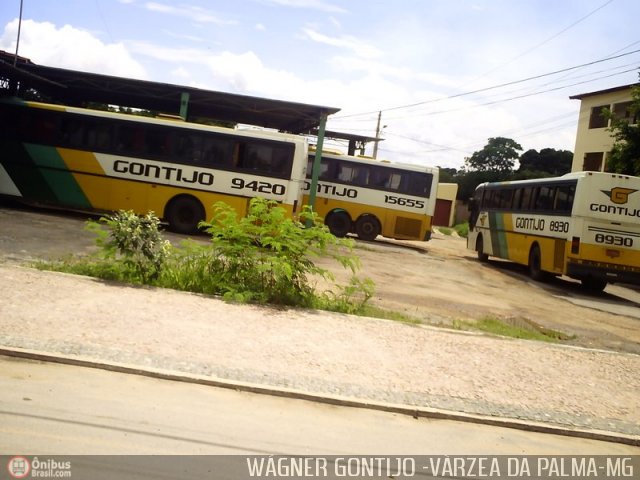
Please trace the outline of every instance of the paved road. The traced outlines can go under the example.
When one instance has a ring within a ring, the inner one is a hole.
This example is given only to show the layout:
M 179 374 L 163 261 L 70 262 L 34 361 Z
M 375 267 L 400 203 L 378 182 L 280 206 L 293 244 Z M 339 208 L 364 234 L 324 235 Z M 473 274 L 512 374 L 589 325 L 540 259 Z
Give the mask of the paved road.
M 614 443 L 522 431 L 492 426 L 428 419 L 362 409 L 331 406 L 293 399 L 281 398 L 79 367 L 0 357 L 0 454 L 79 455 L 84 454 L 274 454 L 327 455 L 487 455 L 491 454 L 572 455 L 639 455 L 640 448 Z

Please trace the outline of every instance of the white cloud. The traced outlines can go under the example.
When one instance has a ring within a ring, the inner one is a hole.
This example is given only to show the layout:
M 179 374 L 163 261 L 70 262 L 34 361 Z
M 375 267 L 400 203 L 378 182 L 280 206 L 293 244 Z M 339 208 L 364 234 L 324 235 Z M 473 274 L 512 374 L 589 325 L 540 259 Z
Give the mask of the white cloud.
M 358 56 L 364 58 L 374 58 L 382 55 L 382 51 L 373 46 L 354 37 L 349 35 L 344 35 L 337 37 L 331 37 L 320 33 L 310 28 L 304 28 L 303 31 L 309 39 L 315 42 L 353 51 Z
M 236 25 L 238 22 L 231 20 L 222 19 L 213 14 L 207 9 L 198 6 L 181 4 L 179 5 L 171 5 L 154 2 L 147 2 L 143 5 L 147 10 L 159 13 L 167 14 L 186 18 L 197 23 L 210 23 L 218 25 Z
M 265 25 L 261 23 L 257 23 L 255 26 L 255 29 L 258 31 L 266 31 L 267 29 Z
M 318 10 L 330 13 L 346 13 L 345 9 L 339 6 L 320 0 L 263 0 L 264 2 L 281 6 L 297 8 L 311 9 Z
M 144 79 L 148 77 L 144 67 L 133 58 L 122 43 L 105 44 L 88 32 L 68 25 L 60 27 L 48 22 L 37 22 L 33 20 L 23 20 L 22 25 L 19 50 L 19 55 L 29 58 L 35 63 L 44 65 L 90 72 Z M 6 25 L 0 41 L 0 49 L 8 51 L 15 51 L 18 26 L 17 19 Z

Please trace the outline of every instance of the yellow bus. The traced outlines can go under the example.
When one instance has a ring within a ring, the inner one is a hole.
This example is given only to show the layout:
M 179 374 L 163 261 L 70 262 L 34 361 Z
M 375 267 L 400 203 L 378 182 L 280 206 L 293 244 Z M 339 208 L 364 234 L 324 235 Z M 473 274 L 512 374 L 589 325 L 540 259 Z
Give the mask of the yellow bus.
M 0 102 L 0 194 L 15 197 L 29 203 L 75 209 L 98 211 L 132 210 L 138 213 L 152 211 L 165 220 L 174 231 L 187 234 L 195 231 L 200 221 L 211 217 L 213 203 L 224 201 L 244 216 L 250 198 L 258 196 L 279 201 L 292 215 L 301 207 L 303 186 L 308 154 L 307 140 L 298 136 L 268 132 L 222 128 L 171 120 L 3 98 Z
M 608 283 L 621 282 L 640 285 L 640 178 L 616 174 L 595 172 L 575 172 L 560 177 L 532 180 L 480 184 L 471 202 L 470 230 L 467 242 L 468 248 L 477 252 L 478 259 L 485 262 L 491 255 L 528 266 L 531 277 L 536 280 L 543 280 L 553 275 L 564 275 L 580 280 L 585 289 L 595 292 L 602 291 Z
M 318 180 L 314 210 L 322 217 L 332 233 L 340 238 L 354 232 L 360 239 L 372 240 L 381 235 L 389 238 L 415 240 L 429 240 L 431 233 L 431 223 L 435 208 L 439 172 L 437 168 L 385 162 L 359 157 L 323 152 Z M 307 181 L 304 187 L 304 202 L 308 201 L 311 184 L 310 178 L 315 154 L 309 155 L 309 163 L 307 169 Z

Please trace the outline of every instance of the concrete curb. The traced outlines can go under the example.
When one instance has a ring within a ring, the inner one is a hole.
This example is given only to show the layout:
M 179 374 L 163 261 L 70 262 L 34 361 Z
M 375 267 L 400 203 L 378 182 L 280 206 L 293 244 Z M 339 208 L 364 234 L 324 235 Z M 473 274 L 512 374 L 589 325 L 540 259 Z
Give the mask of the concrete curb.
M 457 412 L 425 407 L 409 406 L 333 395 L 315 394 L 299 390 L 230 380 L 141 366 L 112 362 L 106 362 L 87 357 L 48 353 L 20 348 L 0 347 L 0 355 L 4 356 L 106 370 L 121 373 L 145 376 L 165 380 L 185 382 L 260 394 L 317 402 L 339 406 L 368 409 L 425 418 L 447 420 L 516 429 L 533 432 L 582 438 L 623 444 L 640 447 L 640 436 L 622 434 L 598 430 L 576 429 L 548 424 Z

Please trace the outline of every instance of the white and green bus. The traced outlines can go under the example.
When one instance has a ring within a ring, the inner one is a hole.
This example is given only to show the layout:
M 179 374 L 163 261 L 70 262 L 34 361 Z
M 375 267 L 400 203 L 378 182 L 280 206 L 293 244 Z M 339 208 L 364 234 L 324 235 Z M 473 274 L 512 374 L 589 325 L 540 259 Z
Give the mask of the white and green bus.
M 526 265 L 532 278 L 541 281 L 551 275 L 564 275 L 580 280 L 585 288 L 591 291 L 602 291 L 608 283 L 620 282 L 640 285 L 640 178 L 609 173 L 593 172 L 576 172 L 553 178 L 480 184 L 471 202 L 470 232 L 467 241 L 468 248 L 477 252 L 478 260 L 484 261 L 493 256 Z
M 230 204 L 241 216 L 246 213 L 250 198 L 258 196 L 278 201 L 292 216 L 301 208 L 308 154 L 307 140 L 299 136 L 262 131 L 229 129 L 179 121 L 25 101 L 13 98 L 2 98 L 0 102 L 0 195 L 15 197 L 25 202 L 71 209 L 99 211 L 132 210 L 138 213 L 154 212 L 166 221 L 173 230 L 184 233 L 193 232 L 201 220 L 211 218 L 213 205 L 220 200 Z

